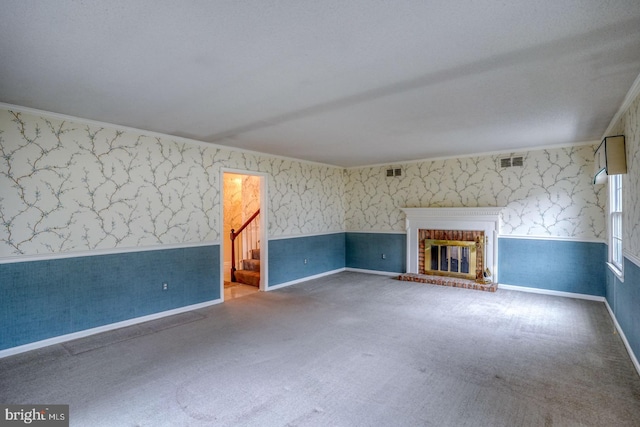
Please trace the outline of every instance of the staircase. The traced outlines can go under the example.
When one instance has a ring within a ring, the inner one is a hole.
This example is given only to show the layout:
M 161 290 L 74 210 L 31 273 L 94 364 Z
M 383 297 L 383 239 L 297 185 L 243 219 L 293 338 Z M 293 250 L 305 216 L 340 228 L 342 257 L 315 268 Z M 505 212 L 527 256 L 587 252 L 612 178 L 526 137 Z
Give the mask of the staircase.
M 236 282 L 258 287 L 260 286 L 260 249 L 253 249 L 249 251 L 250 253 L 250 259 L 243 259 L 240 263 L 241 269 L 235 271 L 234 273 Z
M 237 232 L 232 228 L 230 235 L 231 245 L 231 281 L 259 287 L 260 285 L 260 245 L 258 228 L 260 208 L 250 216 L 250 217 L 239 229 Z M 248 231 L 244 234 L 242 239 L 238 239 L 243 231 Z M 239 260 L 242 256 L 247 256 L 250 258 Z M 236 264 L 241 268 L 236 271 Z

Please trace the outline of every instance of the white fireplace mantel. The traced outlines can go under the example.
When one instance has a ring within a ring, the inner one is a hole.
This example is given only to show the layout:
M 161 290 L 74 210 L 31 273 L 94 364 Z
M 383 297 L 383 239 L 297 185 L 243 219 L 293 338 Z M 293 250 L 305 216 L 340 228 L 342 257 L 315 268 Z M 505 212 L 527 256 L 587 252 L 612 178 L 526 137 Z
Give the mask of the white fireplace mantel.
M 498 282 L 497 255 L 497 247 L 499 228 L 499 220 L 502 207 L 475 207 L 471 208 L 400 208 L 406 213 L 407 253 L 407 273 L 418 273 L 418 229 L 458 230 L 473 230 L 484 231 L 486 243 L 485 260 L 485 266 L 489 268 L 493 274 L 492 281 Z

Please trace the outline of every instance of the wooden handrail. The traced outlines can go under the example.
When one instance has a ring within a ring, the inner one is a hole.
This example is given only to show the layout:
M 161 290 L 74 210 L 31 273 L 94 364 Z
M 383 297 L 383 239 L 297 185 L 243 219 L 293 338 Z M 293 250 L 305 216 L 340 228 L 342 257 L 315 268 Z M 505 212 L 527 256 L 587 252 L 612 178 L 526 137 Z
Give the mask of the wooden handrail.
M 251 222 L 255 219 L 260 212 L 259 208 L 240 228 L 236 233 L 232 228 L 231 233 L 231 240 L 235 240 L 235 239 L 249 224 Z
M 260 213 L 260 209 L 258 209 L 239 229 L 236 233 L 234 229 L 231 229 L 230 235 L 231 243 L 231 281 L 235 282 L 236 278 L 235 277 L 236 266 L 235 259 L 235 240 L 242 232 Z

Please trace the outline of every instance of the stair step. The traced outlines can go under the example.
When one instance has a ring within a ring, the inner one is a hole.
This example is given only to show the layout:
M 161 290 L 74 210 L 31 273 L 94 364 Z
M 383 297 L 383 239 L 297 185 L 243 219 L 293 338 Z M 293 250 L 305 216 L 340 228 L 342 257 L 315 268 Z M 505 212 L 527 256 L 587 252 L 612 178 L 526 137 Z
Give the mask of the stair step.
M 260 283 L 260 273 L 258 272 L 246 270 L 235 270 L 235 276 L 236 282 L 245 284 L 253 286 L 259 287 Z
M 258 259 L 244 259 L 246 260 L 242 260 L 242 268 L 243 270 L 247 270 L 259 272 L 260 270 L 260 260 Z
M 259 260 L 260 258 L 260 249 L 252 249 L 251 251 L 250 249 L 251 258 Z

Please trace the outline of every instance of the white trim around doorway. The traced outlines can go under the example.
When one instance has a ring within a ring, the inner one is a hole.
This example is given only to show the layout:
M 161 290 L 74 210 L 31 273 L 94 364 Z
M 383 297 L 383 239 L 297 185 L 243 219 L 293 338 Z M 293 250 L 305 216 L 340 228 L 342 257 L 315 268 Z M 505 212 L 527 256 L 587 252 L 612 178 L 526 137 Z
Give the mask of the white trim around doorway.
M 227 173 L 256 176 L 260 177 L 260 255 L 261 259 L 260 268 L 260 291 L 265 291 L 268 286 L 268 186 L 268 173 L 229 168 L 220 168 L 220 223 L 219 227 L 220 237 L 220 297 L 224 302 L 224 249 L 227 238 L 224 234 L 224 174 Z

